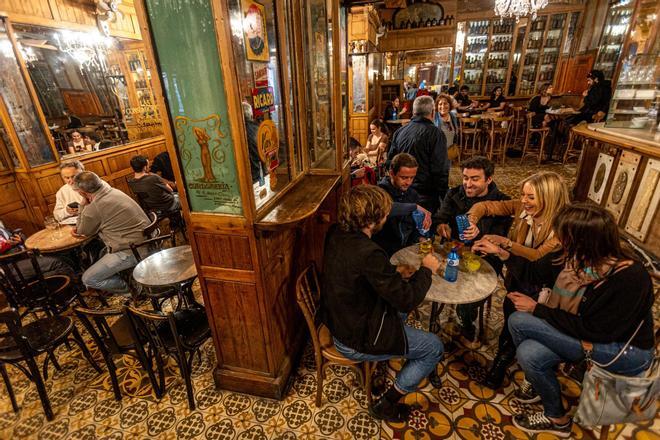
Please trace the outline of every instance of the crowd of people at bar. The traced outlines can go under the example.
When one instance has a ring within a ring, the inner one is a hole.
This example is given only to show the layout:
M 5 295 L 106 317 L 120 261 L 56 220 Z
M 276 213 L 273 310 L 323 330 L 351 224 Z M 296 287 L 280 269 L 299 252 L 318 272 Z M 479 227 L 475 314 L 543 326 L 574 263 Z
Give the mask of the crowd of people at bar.
M 355 361 L 381 361 L 396 358 L 406 359 L 393 384 L 369 407 L 373 417 L 395 422 L 406 421 L 411 408 L 401 402 L 405 395 L 415 391 L 426 376 L 436 388 L 442 385 L 436 367 L 445 349 L 439 335 L 411 326 L 407 316 L 422 304 L 433 282 L 432 275 L 444 276 L 448 262 L 420 246 L 430 231 L 439 250 L 443 241 L 468 248 L 489 264 L 502 279 L 507 292 L 503 305 L 504 320 L 496 354 L 481 384 L 496 391 L 501 388 L 508 368 L 517 361 L 526 375 L 514 397 L 521 403 L 541 402 L 544 411 L 514 415 L 513 424 L 527 433 L 548 432 L 564 438 L 571 436 L 572 422 L 562 400 L 557 374 L 559 364 L 579 364 L 587 355 L 582 343 L 591 342 L 590 359 L 607 365 L 608 371 L 633 377 L 649 369 L 654 359 L 653 288 L 649 274 L 635 255 L 623 248 L 614 216 L 600 206 L 571 202 L 566 183 L 555 172 L 539 171 L 520 182 L 520 194 L 504 194 L 496 184 L 495 162 L 476 154 L 460 162 L 462 184 L 449 189 L 450 148 L 460 135 L 453 113 L 479 108 L 469 97 L 465 86 L 456 95 L 420 96 L 414 100 L 410 122 L 393 132 L 389 146 L 379 145 L 387 135 L 380 120 L 373 121 L 370 149 L 383 147 L 381 164 L 372 162 L 355 141 L 350 153 L 355 178 L 351 191 L 341 199 L 338 224 L 332 227 L 326 239 L 321 300 L 323 321 L 334 337 L 335 348 L 344 356 Z M 529 105 L 535 127 L 552 125 L 557 135 L 576 123 L 603 119 L 611 91 L 598 70 L 589 74 L 589 87 L 580 111 L 560 125 L 545 113 L 552 98 L 552 85 L 544 84 Z M 478 350 L 475 321 L 479 302 L 456 306 L 462 345 Z M 417 270 L 392 264 L 391 256 L 409 246 L 418 246 L 421 262 Z M 497 111 L 505 108 L 502 90 L 498 87 L 482 110 Z M 462 215 L 467 216 L 467 228 L 456 223 Z

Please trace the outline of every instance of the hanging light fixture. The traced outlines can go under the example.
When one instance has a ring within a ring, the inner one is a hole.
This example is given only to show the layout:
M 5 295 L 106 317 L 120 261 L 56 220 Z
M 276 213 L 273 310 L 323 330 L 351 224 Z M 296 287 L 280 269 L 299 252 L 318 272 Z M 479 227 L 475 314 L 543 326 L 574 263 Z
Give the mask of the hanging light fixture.
M 79 64 L 81 69 L 84 67 L 106 70 L 105 56 L 107 52 L 113 45 L 113 38 L 106 37 L 97 32 L 78 32 L 66 30 L 62 30 L 55 34 L 57 45 L 61 51 L 67 53 Z
M 495 6 L 494 11 L 496 15 L 504 18 L 515 17 L 517 22 L 522 17 L 531 14 L 532 18 L 536 20 L 537 12 L 548 4 L 548 0 L 495 0 Z

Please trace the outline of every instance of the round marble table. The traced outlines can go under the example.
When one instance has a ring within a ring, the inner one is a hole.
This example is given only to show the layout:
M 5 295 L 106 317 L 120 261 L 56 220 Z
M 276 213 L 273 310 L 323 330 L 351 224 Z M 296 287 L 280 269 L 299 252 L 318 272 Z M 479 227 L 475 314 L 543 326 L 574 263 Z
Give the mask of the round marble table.
M 142 285 L 149 287 L 177 286 L 194 279 L 197 275 L 191 248 L 189 245 L 186 245 L 162 250 L 149 256 L 140 262 L 133 270 L 133 278 Z
M 38 249 L 42 254 L 55 253 L 73 249 L 84 244 L 94 237 L 84 236 L 74 236 L 71 232 L 75 227 L 71 225 L 62 225 L 59 230 L 55 229 L 44 229 L 37 232 L 26 239 L 25 246 L 29 249 Z
M 437 274 L 432 274 L 432 283 L 426 295 L 425 300 L 433 302 L 429 328 L 436 333 L 439 329 L 438 318 L 444 304 L 466 304 L 479 302 L 487 298 L 497 289 L 498 277 L 492 266 L 484 258 L 476 257 L 480 260 L 481 266 L 477 271 L 471 272 L 467 271 L 462 260 L 459 266 L 459 274 L 456 282 L 448 282 L 441 276 Z M 395 265 L 409 265 L 419 269 L 423 256 L 419 252 L 419 245 L 416 244 L 402 249 L 397 252 L 391 257 L 390 262 Z M 434 254 L 441 260 L 446 259 L 447 250 L 434 246 Z M 479 327 L 483 330 L 483 324 Z M 479 318 L 483 319 L 481 313 Z

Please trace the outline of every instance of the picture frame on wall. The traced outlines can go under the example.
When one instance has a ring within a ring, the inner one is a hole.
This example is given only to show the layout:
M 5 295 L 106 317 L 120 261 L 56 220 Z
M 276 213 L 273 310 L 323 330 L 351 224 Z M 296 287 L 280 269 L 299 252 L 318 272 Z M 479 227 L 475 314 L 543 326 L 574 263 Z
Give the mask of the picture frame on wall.
M 263 5 L 253 0 L 241 0 L 243 28 L 247 60 L 261 62 L 269 62 L 269 47 L 266 16 L 265 9 Z

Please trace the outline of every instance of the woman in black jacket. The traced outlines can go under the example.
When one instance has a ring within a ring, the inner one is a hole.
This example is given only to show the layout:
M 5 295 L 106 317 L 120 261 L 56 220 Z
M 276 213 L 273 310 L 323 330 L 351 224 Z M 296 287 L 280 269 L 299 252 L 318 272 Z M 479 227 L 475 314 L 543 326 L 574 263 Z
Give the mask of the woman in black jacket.
M 541 401 L 545 410 L 541 413 L 516 415 L 513 419 L 515 426 L 527 432 L 550 432 L 561 437 L 570 437 L 572 423 L 562 404 L 560 388 L 554 369 L 561 362 L 578 362 L 584 359 L 581 341 L 593 342 L 592 359 L 599 363 L 607 363 L 614 359 L 630 339 L 630 345 L 616 361 L 606 369 L 614 373 L 635 376 L 648 369 L 654 358 L 654 341 L 652 307 L 654 299 L 651 279 L 643 266 L 626 255 L 621 249 L 618 228 L 613 216 L 602 207 L 588 204 L 575 204 L 561 208 L 553 222 L 553 228 L 563 246 L 562 264 L 558 265 L 548 258 L 530 262 L 502 255 L 511 270 L 539 285 L 554 286 L 549 299 L 555 307 L 540 303 L 528 296 L 512 292 L 509 296 L 518 310 L 509 319 L 508 325 L 517 348 L 517 357 L 526 377 L 516 396 L 519 401 L 527 403 Z

